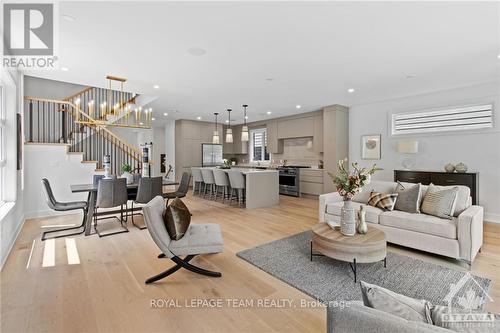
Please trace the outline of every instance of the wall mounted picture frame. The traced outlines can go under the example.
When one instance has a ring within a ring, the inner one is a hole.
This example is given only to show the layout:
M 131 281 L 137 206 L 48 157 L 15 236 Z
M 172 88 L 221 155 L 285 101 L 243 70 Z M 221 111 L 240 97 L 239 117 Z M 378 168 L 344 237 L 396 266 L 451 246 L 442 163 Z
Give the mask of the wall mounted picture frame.
M 371 135 L 361 135 L 361 158 L 367 160 L 377 160 L 381 159 L 381 134 L 375 134 Z

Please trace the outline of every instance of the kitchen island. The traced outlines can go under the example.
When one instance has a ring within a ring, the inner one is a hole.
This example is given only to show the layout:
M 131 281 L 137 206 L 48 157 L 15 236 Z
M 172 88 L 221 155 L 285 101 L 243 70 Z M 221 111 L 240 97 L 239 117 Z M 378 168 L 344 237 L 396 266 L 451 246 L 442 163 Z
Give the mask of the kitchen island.
M 243 168 L 232 168 L 225 171 L 234 170 L 241 171 L 246 179 L 246 208 L 251 209 L 275 206 L 279 204 L 279 176 L 277 170 L 267 170 Z

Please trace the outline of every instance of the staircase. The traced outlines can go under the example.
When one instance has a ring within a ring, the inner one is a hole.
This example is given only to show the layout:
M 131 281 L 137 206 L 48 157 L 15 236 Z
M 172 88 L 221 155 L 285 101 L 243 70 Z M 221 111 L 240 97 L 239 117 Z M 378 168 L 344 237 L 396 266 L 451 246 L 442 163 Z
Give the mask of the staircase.
M 25 138 L 28 143 L 53 144 L 68 144 L 68 154 L 82 154 L 82 163 L 94 163 L 96 172 L 103 170 L 103 155 L 111 155 L 111 173 L 120 175 L 122 164 L 130 164 L 133 170 L 140 170 L 142 162 L 142 152 L 109 130 L 107 125 L 129 127 L 128 119 L 136 107 L 136 101 L 139 96 L 131 93 L 93 87 L 89 87 L 62 100 L 56 100 L 25 96 Z

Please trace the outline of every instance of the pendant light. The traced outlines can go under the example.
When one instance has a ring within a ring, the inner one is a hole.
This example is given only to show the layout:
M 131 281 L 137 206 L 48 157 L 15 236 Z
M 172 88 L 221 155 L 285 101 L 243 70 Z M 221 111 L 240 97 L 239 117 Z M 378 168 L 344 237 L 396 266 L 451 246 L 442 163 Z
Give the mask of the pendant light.
M 231 127 L 231 121 L 230 114 L 232 110 L 231 109 L 227 109 L 228 115 L 228 128 L 226 131 L 226 137 L 225 141 L 228 143 L 232 143 L 233 141 L 233 135 Z
M 244 142 L 250 141 L 249 140 L 249 132 L 248 127 L 246 123 L 247 117 L 247 109 L 248 105 L 244 104 L 246 105 L 242 105 L 244 109 L 244 123 L 242 127 L 241 137 L 241 141 Z
M 214 113 L 215 117 L 215 128 L 213 132 L 213 136 L 212 141 L 213 144 L 219 144 L 220 142 L 218 128 L 217 117 L 218 119 L 218 113 Z

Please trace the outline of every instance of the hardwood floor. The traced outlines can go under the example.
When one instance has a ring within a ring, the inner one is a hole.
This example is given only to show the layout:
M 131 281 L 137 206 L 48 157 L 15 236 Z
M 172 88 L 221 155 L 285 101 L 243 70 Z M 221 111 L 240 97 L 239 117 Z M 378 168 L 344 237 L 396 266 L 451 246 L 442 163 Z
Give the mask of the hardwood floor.
M 181 332 L 324 332 L 326 328 L 325 310 L 321 308 L 300 308 L 301 299 L 313 300 L 306 295 L 235 256 L 236 252 L 267 242 L 310 229 L 317 221 L 317 199 L 281 197 L 281 204 L 276 207 L 249 211 L 198 198 L 188 197 L 185 201 L 193 214 L 193 223 L 211 222 L 221 224 L 226 250 L 221 254 L 196 257 L 192 262 L 202 267 L 222 272 L 222 278 L 209 278 L 183 270 L 158 283 L 146 286 L 143 281 L 173 265 L 169 259 L 156 259 L 159 252 L 146 230 L 141 231 L 130 226 L 130 232 L 104 238 L 95 236 L 75 238 L 78 259 L 71 242 L 63 238 L 50 242 L 40 242 L 42 227 L 47 225 L 80 223 L 81 215 L 71 215 L 30 220 L 26 222 L 1 274 L 1 332 L 116 332 L 176 331 Z M 491 295 L 498 302 L 487 304 L 487 310 L 500 312 L 500 225 L 487 224 L 485 228 L 484 247 L 471 269 L 474 273 L 494 280 Z M 275 300 L 291 299 L 297 307 L 229 307 L 226 302 L 232 299 L 256 303 L 264 298 Z M 391 245 L 389 250 L 422 258 L 458 269 L 466 269 L 461 263 Z M 192 299 L 223 300 L 223 308 L 188 307 Z M 178 307 L 171 303 L 167 306 L 156 308 L 150 304 L 178 300 Z

